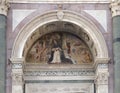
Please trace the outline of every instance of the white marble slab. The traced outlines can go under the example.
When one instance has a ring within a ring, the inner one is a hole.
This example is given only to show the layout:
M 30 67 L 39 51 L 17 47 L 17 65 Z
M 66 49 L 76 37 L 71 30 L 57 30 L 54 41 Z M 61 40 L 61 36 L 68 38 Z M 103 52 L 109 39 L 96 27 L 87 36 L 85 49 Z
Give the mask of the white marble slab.
M 94 93 L 94 88 L 93 83 L 27 83 L 25 86 L 25 93 Z

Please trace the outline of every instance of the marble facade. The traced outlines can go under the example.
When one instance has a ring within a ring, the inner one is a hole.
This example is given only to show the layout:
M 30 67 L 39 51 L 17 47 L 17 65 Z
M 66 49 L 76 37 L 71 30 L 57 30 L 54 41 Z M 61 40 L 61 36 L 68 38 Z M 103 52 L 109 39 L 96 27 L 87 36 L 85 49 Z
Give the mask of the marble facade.
M 110 0 L 71 0 L 67 0 L 64 2 L 61 0 L 53 1 L 55 0 L 28 0 L 24 1 L 14 0 L 9 0 L 10 6 L 9 11 L 7 17 L 8 20 L 7 25 L 8 25 L 7 32 L 7 59 L 7 63 L 6 72 L 7 70 L 6 79 L 6 93 L 40 93 L 38 92 L 45 93 L 77 93 L 113 93 L 113 64 L 112 41 L 112 29 L 111 25 L 112 19 L 111 21 L 112 16 L 110 10 Z M 48 64 L 30 63 L 26 61 L 26 57 L 30 49 L 35 42 L 41 37 L 52 32 L 57 33 L 58 30 L 72 34 L 77 36 L 82 39 L 90 50 L 91 54 L 93 58 L 91 64 L 65 64 L 67 65 L 59 64 Z M 87 38 L 82 37 L 85 33 L 90 40 L 88 42 Z M 61 26 L 59 22 L 64 22 Z

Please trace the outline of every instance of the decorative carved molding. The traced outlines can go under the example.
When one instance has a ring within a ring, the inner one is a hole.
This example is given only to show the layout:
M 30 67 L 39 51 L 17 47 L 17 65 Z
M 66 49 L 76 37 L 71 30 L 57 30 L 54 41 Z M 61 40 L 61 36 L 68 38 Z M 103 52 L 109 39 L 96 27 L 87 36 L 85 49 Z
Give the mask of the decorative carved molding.
M 108 68 L 108 64 L 98 64 L 96 71 L 96 79 L 94 80 L 96 85 L 96 93 L 108 93 L 108 79 L 109 75 Z
M 23 67 L 24 66 L 20 63 L 14 63 L 16 64 L 12 64 L 12 69 L 22 69 Z
M 23 86 L 24 82 L 23 77 L 23 66 L 24 58 L 12 58 L 10 59 L 12 63 L 12 75 L 11 73 L 12 79 L 12 93 L 17 93 L 15 92 L 19 93 L 23 93 Z
M 97 85 L 104 84 L 104 85 L 108 85 L 108 79 L 109 75 L 108 68 L 108 64 L 98 64 L 98 66 L 96 70 L 96 78 L 95 82 Z
M 108 58 L 96 58 L 94 63 L 96 64 L 94 64 L 95 68 L 102 67 L 108 66 L 106 65 L 108 64 L 110 60 L 109 56 Z
M 6 16 L 8 11 L 8 9 L 10 6 L 8 0 L 0 0 L 0 14 L 2 14 Z
M 11 58 L 10 60 L 12 63 L 12 69 L 22 69 L 23 68 L 24 58 Z
M 86 70 L 82 71 L 81 70 L 79 71 L 26 71 L 24 72 L 25 76 L 94 76 L 95 75 L 94 71 L 84 71 Z
M 64 12 L 62 10 L 58 10 L 57 15 L 58 19 L 61 21 L 62 20 L 64 16 Z
M 12 73 L 12 84 L 15 85 L 22 85 L 23 83 L 23 75 L 20 73 Z
M 113 1 L 110 5 L 110 6 L 112 14 L 113 17 L 119 15 L 120 15 L 120 1 L 118 0 Z
M 103 70 L 104 69 L 108 69 L 108 64 L 98 64 L 98 68 Z
M 62 21 L 60 20 L 62 20 L 64 16 L 64 12 L 62 11 L 63 5 L 59 4 L 61 5 L 58 5 L 58 9 L 57 14 L 58 20 Z
M 11 57 L 10 60 L 12 63 L 19 63 L 24 62 L 24 58 L 17 58 Z
M 109 74 L 106 72 L 104 73 L 99 73 L 96 78 L 95 83 L 98 85 L 107 85 L 108 83 L 108 78 Z

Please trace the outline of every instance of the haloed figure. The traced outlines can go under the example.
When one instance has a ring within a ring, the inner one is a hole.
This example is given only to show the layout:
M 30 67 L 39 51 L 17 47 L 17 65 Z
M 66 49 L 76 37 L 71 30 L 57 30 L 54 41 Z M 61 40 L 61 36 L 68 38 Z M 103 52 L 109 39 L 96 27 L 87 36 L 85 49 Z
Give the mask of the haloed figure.
M 57 47 L 58 48 L 53 48 L 52 51 L 54 52 L 53 55 L 53 61 L 52 59 L 51 63 L 61 63 L 61 48 Z

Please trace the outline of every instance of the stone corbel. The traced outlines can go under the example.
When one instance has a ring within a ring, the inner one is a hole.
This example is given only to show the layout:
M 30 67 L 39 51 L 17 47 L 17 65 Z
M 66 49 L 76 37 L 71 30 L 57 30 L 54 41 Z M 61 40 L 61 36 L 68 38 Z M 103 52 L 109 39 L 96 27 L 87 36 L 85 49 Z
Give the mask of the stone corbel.
M 108 64 L 110 60 L 109 56 L 108 58 L 95 58 L 94 67 L 95 68 L 99 67 L 98 66 L 98 64 Z
M 120 15 L 120 1 L 118 0 L 114 0 L 116 1 L 111 2 L 110 6 L 112 14 L 113 17 L 119 15 Z
M 12 69 L 15 73 L 16 69 L 18 74 L 18 70 L 20 72 L 23 72 L 21 71 L 25 68 L 23 66 L 24 62 L 24 58 L 11 58 L 10 60 L 12 64 Z
M 24 58 L 11 58 L 10 60 L 12 64 L 12 76 L 13 76 L 17 77 L 22 75 L 23 73 L 23 68 Z

